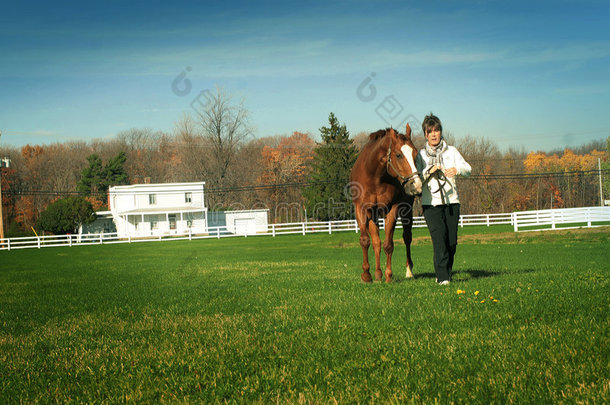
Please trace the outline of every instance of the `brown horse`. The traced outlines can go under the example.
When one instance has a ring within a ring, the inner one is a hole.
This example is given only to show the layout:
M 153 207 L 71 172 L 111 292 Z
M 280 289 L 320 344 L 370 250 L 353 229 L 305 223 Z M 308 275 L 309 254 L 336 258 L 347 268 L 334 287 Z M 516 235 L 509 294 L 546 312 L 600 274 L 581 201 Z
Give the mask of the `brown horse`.
M 393 235 L 397 218 L 401 218 L 403 229 L 403 239 L 405 243 L 407 255 L 406 266 L 406 278 L 413 277 L 410 247 L 412 236 L 413 203 L 416 195 L 421 195 L 422 183 L 415 167 L 417 151 L 411 140 L 411 128 L 407 123 L 405 136 L 392 129 L 380 130 L 369 135 L 369 140 L 362 150 L 352 169 L 350 179 L 350 189 L 360 233 L 360 242 L 363 252 L 363 271 L 361 278 L 363 282 L 372 282 L 368 257 L 368 249 L 372 241 L 375 257 L 375 277 L 378 282 L 382 279 L 380 264 L 381 243 L 378 220 L 380 217 L 385 218 L 385 228 L 386 236 L 383 246 L 387 258 L 385 274 L 387 282 L 391 282 L 392 276 L 391 258 L 394 248 Z

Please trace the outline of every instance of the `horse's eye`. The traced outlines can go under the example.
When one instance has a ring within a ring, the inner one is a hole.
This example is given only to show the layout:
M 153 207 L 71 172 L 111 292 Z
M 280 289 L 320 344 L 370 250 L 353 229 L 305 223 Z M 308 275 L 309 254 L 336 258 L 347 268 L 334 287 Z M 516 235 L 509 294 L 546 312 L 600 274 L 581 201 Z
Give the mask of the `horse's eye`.
M 402 154 L 398 153 L 397 152 L 396 157 L 400 159 L 401 157 L 402 159 Z

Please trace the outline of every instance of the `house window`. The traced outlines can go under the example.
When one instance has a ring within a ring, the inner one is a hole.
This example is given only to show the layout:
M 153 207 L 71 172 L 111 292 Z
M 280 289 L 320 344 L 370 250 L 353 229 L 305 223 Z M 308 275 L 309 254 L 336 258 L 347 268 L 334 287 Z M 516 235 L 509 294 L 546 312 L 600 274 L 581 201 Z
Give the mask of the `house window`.
M 188 192 L 190 193 L 185 193 L 185 203 L 191 203 L 192 201 L 192 193 Z
M 158 221 L 156 220 L 151 220 L 151 229 L 153 230 L 157 230 L 158 228 Z
M 149 194 L 149 205 L 156 205 L 156 194 Z

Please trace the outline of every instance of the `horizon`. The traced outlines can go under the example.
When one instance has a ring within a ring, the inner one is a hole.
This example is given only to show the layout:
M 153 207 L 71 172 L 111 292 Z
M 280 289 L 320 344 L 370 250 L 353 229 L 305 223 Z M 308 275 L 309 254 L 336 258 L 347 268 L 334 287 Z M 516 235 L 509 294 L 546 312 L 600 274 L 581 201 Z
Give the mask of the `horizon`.
M 607 76 L 610 58 L 610 32 L 604 27 L 610 14 L 610 4 L 601 1 L 519 2 L 409 2 L 387 1 L 371 3 L 357 1 L 292 3 L 270 1 L 259 3 L 237 1 L 221 4 L 106 2 L 83 6 L 77 2 L 10 4 L 0 17 L 0 52 L 4 56 L 0 68 L 0 144 L 15 147 L 71 141 L 107 140 L 133 128 L 171 133 L 182 115 L 193 111 L 191 106 L 202 92 L 220 86 L 238 102 L 243 97 L 256 138 L 304 132 L 319 140 L 319 128 L 326 125 L 331 111 L 353 136 L 386 127 L 403 128 L 406 121 L 418 132 L 417 124 L 430 111 L 441 118 L 444 129 L 458 139 L 468 136 L 490 140 L 501 150 L 556 151 L 605 140 L 610 134 L 610 81 Z

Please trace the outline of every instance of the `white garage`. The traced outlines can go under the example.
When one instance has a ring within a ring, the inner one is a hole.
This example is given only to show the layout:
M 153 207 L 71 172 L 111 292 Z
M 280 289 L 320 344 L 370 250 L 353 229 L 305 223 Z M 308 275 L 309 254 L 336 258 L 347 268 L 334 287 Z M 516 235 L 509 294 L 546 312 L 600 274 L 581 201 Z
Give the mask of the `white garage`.
M 227 231 L 239 235 L 254 235 L 258 233 L 263 233 L 267 232 L 268 224 L 268 210 L 245 210 L 241 211 L 225 211 Z

